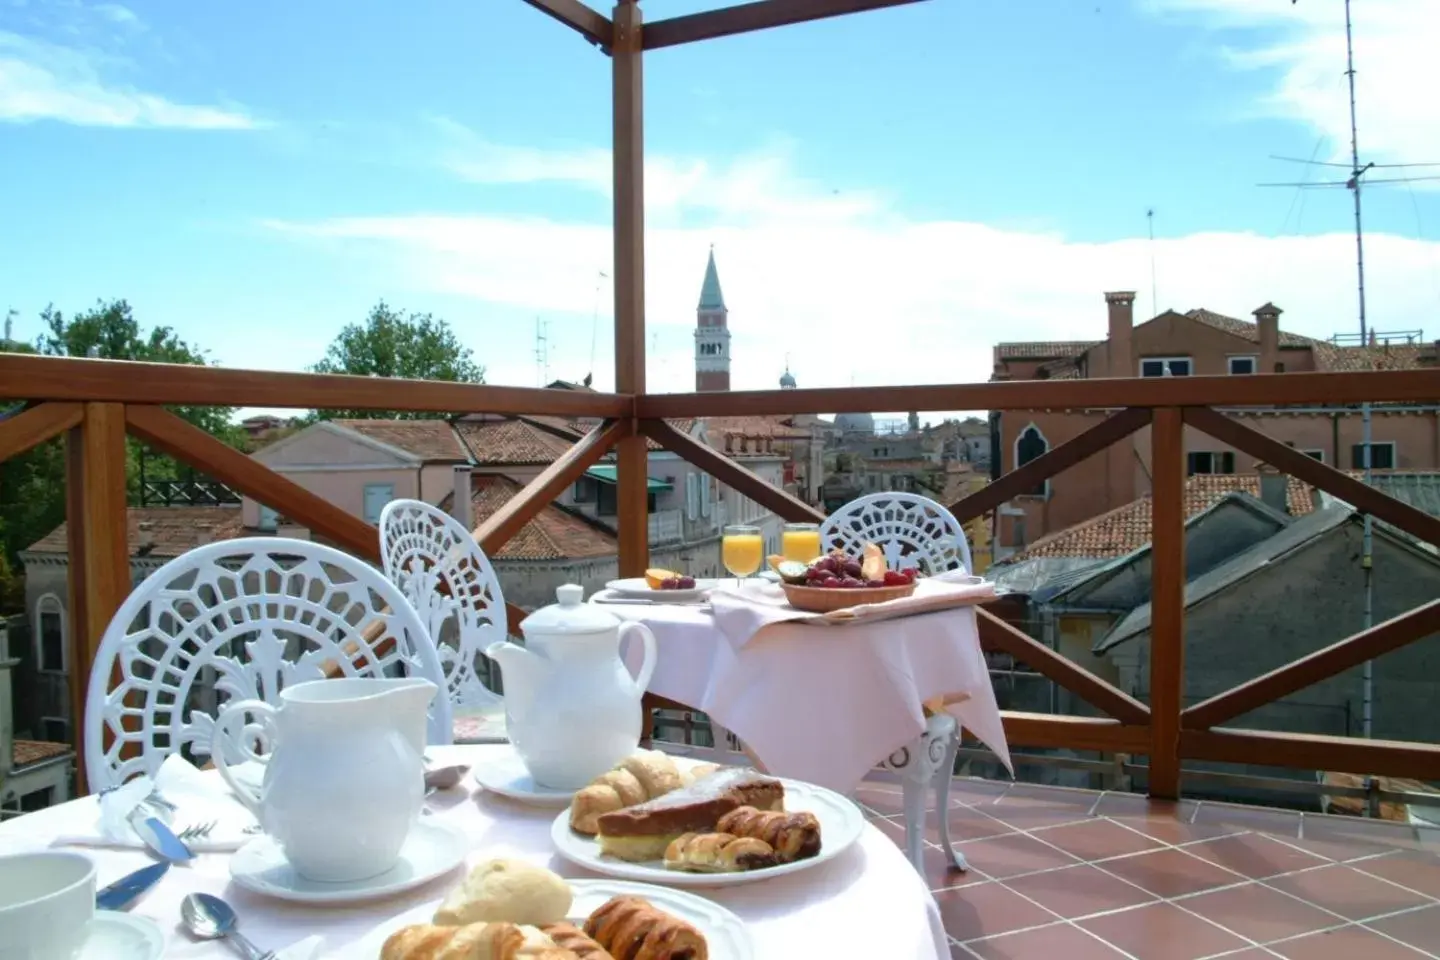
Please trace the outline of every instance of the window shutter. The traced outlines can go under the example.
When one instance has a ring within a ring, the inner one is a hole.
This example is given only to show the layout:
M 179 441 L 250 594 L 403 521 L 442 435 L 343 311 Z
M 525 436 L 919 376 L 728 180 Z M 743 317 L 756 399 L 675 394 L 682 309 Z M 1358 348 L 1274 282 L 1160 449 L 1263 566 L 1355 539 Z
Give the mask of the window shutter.
M 694 521 L 697 517 L 696 503 L 697 499 L 696 477 L 693 473 L 686 476 L 686 510 L 688 519 Z
M 711 477 L 707 474 L 700 475 L 701 502 L 700 507 L 702 516 L 708 517 L 712 514 L 711 497 Z

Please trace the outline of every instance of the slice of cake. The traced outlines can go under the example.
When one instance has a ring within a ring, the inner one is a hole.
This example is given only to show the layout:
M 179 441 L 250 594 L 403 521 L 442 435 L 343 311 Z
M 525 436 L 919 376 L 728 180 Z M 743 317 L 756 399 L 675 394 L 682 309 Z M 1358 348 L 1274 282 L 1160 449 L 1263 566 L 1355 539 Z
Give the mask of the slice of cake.
M 784 790 L 780 782 L 748 768 L 726 767 L 697 778 L 690 785 L 638 805 L 603 814 L 598 819 L 598 838 L 602 854 L 631 862 L 662 860 L 669 844 L 683 834 L 712 832 L 720 817 L 742 806 L 752 806 L 762 810 L 783 810 Z

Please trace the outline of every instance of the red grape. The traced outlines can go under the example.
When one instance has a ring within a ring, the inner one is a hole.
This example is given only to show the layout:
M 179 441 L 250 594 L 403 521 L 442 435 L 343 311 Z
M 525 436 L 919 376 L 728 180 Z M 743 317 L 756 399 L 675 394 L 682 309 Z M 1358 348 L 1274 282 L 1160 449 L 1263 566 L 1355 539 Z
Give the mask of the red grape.
M 869 580 L 864 583 L 867 588 L 878 588 L 894 584 L 889 584 L 884 580 Z
M 824 588 L 837 588 L 843 585 L 841 580 L 832 575 L 825 578 L 817 585 Z
M 860 578 L 862 575 L 862 568 L 861 564 L 853 560 L 848 560 L 843 563 L 843 567 L 842 571 L 845 576 L 852 578 Z
M 679 589 L 694 589 L 696 585 L 696 580 L 692 577 L 687 575 L 678 578 L 677 585 Z
M 859 588 L 865 585 L 863 581 L 849 576 L 847 576 L 837 581 L 839 587 L 848 589 Z

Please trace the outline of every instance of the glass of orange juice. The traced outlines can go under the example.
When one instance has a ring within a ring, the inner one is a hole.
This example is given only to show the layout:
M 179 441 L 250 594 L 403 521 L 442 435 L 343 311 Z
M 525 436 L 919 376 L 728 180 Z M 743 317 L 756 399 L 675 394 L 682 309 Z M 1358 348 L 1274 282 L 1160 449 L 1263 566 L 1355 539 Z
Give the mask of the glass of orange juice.
M 722 541 L 722 562 L 726 569 L 737 578 L 737 588 L 741 587 L 741 579 L 755 574 L 760 568 L 763 561 L 764 545 L 760 528 L 755 526 L 735 525 L 724 526 Z
M 782 553 L 786 560 L 802 563 L 808 563 L 821 555 L 819 525 L 814 523 L 789 523 L 784 526 L 782 534 Z

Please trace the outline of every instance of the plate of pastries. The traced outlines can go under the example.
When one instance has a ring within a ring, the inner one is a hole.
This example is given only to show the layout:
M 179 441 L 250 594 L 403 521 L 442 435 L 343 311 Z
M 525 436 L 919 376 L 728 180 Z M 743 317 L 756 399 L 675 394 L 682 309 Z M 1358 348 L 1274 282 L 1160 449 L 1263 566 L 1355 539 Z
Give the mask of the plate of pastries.
M 747 767 L 717 766 L 642 749 L 579 791 L 568 809 L 553 822 L 551 836 L 561 857 L 593 871 L 625 879 L 677 886 L 715 887 L 751 882 L 806 869 L 839 855 L 859 838 L 865 825 L 862 812 L 852 801 L 832 791 L 809 784 L 767 776 Z
M 547 869 L 520 859 L 494 859 L 479 864 L 441 900 L 423 904 L 390 919 L 370 932 L 344 956 L 382 960 L 753 960 L 755 946 L 742 920 L 724 907 L 685 891 L 606 879 L 568 881 Z

